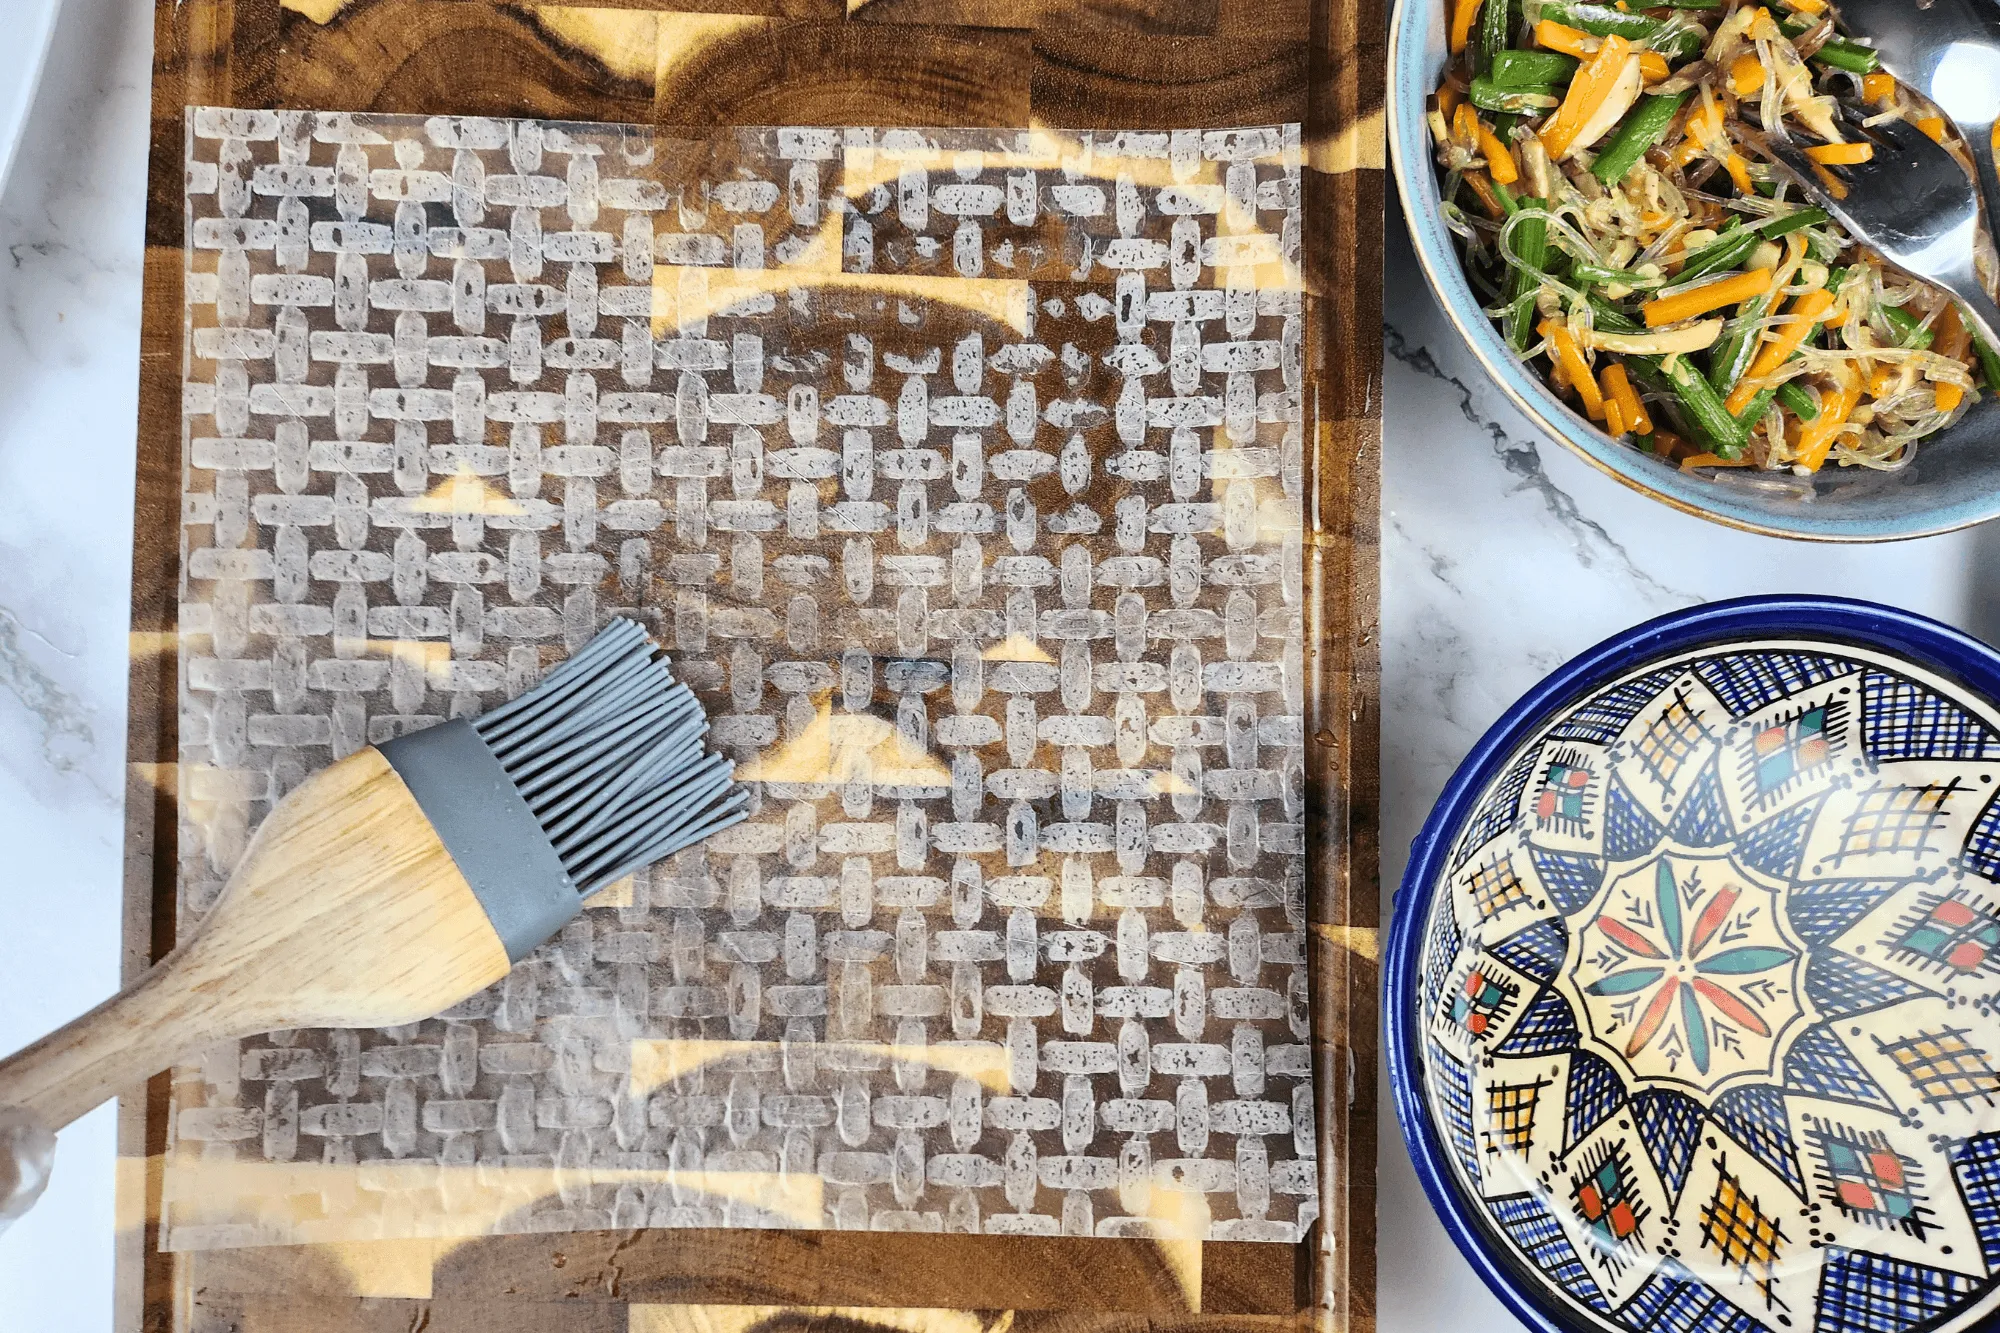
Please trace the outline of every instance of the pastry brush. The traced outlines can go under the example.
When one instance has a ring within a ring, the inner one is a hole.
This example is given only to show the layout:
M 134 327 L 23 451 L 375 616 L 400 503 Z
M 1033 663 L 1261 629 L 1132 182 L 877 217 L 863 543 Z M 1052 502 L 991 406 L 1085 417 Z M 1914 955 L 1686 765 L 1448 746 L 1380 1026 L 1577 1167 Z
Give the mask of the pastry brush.
M 479 717 L 455 720 L 357 751 L 307 779 L 264 819 L 219 897 L 193 934 L 124 992 L 0 1064 L 0 1105 L 20 1105 L 54 1130 L 207 1043 L 281 1028 L 394 1026 L 430 1017 L 489 985 L 581 911 L 582 896 L 745 817 L 746 792 L 734 784 L 728 759 L 704 750 L 704 710 L 637 623 L 619 618 L 529 692 Z

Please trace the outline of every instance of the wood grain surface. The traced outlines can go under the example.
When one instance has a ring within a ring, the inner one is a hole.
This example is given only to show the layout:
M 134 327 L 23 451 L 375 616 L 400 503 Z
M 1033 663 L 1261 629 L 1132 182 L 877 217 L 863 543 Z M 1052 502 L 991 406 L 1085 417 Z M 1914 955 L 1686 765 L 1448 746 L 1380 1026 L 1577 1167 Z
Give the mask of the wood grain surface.
M 167 1140 L 167 1077 L 126 1098 L 121 1119 L 119 1329 L 233 1333 L 774 1331 L 1163 1329 L 1256 1333 L 1306 1325 L 1361 1331 L 1373 1327 L 1377 959 L 1377 548 L 1385 9 L 1377 0 L 600 0 L 590 8 L 463 0 L 158 0 L 135 527 L 129 746 L 126 966 L 129 978 L 172 947 L 175 915 L 175 625 L 179 538 L 184 108 L 193 105 L 535 116 L 653 123 L 680 133 L 742 123 L 1146 128 L 1303 122 L 1306 140 L 1306 412 L 1316 434 L 1306 545 L 1308 613 L 1322 628 L 1308 655 L 1308 823 L 1315 1062 L 1322 1190 L 1321 1222 L 1302 1245 L 1152 1242 L 818 1232 L 652 1231 L 162 1254 L 156 1244 L 160 1158 Z

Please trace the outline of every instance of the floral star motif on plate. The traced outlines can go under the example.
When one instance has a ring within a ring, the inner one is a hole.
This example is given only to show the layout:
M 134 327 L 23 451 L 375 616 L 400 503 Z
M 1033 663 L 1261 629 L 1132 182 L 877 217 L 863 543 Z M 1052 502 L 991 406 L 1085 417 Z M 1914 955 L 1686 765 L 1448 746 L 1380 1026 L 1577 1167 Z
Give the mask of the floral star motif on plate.
M 1562 981 L 1583 1021 L 1586 1039 L 1625 1071 L 1630 1086 L 1665 1086 L 1709 1096 L 1743 1082 L 1773 1079 L 1785 1047 L 1811 1020 L 1800 989 L 1806 949 L 1793 935 L 1782 910 L 1782 888 L 1738 863 L 1724 851 L 1667 848 L 1607 875 L 1606 885 L 1574 931 Z

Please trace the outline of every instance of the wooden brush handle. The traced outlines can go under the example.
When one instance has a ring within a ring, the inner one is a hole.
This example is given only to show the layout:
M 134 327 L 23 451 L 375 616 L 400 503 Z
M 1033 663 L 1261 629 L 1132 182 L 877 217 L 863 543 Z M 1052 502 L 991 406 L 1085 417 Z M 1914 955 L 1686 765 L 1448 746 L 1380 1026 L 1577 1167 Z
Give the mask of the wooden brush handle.
M 54 1130 L 208 1043 L 280 1028 L 393 1026 L 429 1017 L 506 975 L 507 952 L 475 895 L 402 781 L 372 746 L 310 777 L 266 818 L 215 905 L 192 936 L 125 992 L 0 1063 L 0 1105 L 22 1105 Z
M 151 969 L 136 983 L 79 1018 L 0 1063 L 0 1105 L 24 1106 L 51 1128 L 59 1128 L 119 1092 L 132 1088 L 182 1055 L 226 1034 L 215 1026 L 222 1017 L 212 995 L 188 985 L 192 972 L 175 954 Z

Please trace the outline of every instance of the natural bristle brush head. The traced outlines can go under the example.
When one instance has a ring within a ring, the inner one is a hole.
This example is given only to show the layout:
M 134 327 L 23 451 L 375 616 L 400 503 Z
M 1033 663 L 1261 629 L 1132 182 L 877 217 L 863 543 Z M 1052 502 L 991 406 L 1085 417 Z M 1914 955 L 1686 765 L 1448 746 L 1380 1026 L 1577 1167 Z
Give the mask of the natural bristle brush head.
M 672 675 L 670 662 L 636 622 L 619 617 L 532 689 L 488 713 L 410 734 L 378 747 L 404 781 L 486 908 L 512 959 L 524 955 L 579 911 L 581 897 L 745 818 L 748 794 L 734 783 L 730 760 L 705 748 L 708 723 L 699 699 Z

